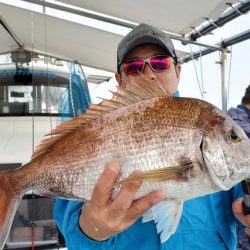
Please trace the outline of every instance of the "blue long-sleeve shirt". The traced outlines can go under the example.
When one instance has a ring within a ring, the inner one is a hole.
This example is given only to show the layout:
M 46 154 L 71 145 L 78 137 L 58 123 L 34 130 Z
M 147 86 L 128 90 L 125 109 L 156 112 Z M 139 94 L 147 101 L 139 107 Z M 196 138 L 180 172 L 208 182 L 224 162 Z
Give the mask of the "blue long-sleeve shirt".
M 102 242 L 95 241 L 85 236 L 79 227 L 79 219 L 82 203 L 77 201 L 70 201 L 57 198 L 54 209 L 54 216 L 59 229 L 65 237 L 66 243 L 69 250 L 128 250 L 194 250 L 231 250 L 236 249 L 236 232 L 235 228 L 236 222 L 232 210 L 232 202 L 236 199 L 242 196 L 242 191 L 239 184 L 230 190 L 221 192 L 186 201 L 184 204 L 183 212 L 176 232 L 167 241 L 162 244 L 160 242 L 159 236 L 156 231 L 156 227 L 153 221 L 142 223 L 140 218 L 133 225 L 123 232 L 113 236 L 107 240 Z

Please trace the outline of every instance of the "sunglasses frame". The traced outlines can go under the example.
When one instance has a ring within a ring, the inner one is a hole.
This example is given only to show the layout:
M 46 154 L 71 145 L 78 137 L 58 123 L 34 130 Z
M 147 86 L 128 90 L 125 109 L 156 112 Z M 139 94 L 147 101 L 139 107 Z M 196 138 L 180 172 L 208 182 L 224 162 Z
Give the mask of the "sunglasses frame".
M 142 59 L 144 58 L 136 58 L 126 61 L 122 63 L 120 71 L 124 71 L 126 75 L 129 75 L 136 76 L 143 72 L 146 64 L 147 63 L 153 72 L 163 72 L 169 70 L 171 66 L 171 62 L 170 65 L 170 67 L 166 69 L 162 70 L 157 70 L 153 69 L 152 64 L 151 66 L 150 60 L 153 58 L 161 57 L 165 57 L 169 59 L 172 63 L 175 63 L 174 59 L 171 57 L 167 55 L 156 55 L 146 58 Z M 124 64 L 135 61 L 138 60 L 145 62 L 144 63 L 143 67 L 141 71 L 137 71 L 139 72 L 136 74 L 127 74 L 126 70 L 125 69 Z

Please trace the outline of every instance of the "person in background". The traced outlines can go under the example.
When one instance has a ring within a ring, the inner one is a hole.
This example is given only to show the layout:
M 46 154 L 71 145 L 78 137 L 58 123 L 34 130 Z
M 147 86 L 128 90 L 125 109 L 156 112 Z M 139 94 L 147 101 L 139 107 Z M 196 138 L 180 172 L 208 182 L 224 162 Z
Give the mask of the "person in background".
M 232 117 L 243 129 L 249 138 L 250 138 L 250 84 L 246 89 L 245 94 L 242 98 L 241 104 L 236 107 L 238 108 L 230 108 L 228 111 L 228 115 Z
M 245 94 L 242 98 L 241 104 L 236 107 L 238 108 L 230 108 L 228 111 L 228 115 L 232 117 L 243 129 L 249 138 L 250 138 L 250 84 L 246 89 Z M 242 226 L 241 225 L 237 225 L 237 230 L 238 246 L 237 250 L 250 250 L 250 239 L 244 231 Z
M 120 163 L 114 160 L 108 163 L 104 171 L 96 184 L 90 201 L 84 203 L 79 201 L 71 201 L 60 199 L 56 200 L 54 211 L 55 220 L 66 241 L 69 250 L 88 250 L 92 249 L 113 250 L 165 250 L 169 249 L 174 250 L 229 250 L 236 249 L 236 218 L 246 225 L 247 231 L 250 226 L 250 216 L 244 216 L 242 210 L 242 200 L 238 200 L 242 195 L 241 185 L 237 185 L 230 190 L 217 193 L 186 201 L 184 205 L 183 212 L 177 230 L 166 242 L 161 243 L 154 221 L 142 223 L 142 215 L 153 206 L 167 198 L 161 190 L 156 190 L 137 200 L 133 199 L 141 183 L 133 182 L 123 185 L 115 199 L 111 200 L 111 193 L 105 191 L 116 182 L 120 171 Z M 167 34 L 156 28 L 146 24 L 140 24 L 124 37 L 117 48 L 117 69 L 116 78 L 121 88 L 134 81 L 143 84 L 156 85 L 170 95 L 178 95 L 178 87 L 181 70 L 172 41 Z

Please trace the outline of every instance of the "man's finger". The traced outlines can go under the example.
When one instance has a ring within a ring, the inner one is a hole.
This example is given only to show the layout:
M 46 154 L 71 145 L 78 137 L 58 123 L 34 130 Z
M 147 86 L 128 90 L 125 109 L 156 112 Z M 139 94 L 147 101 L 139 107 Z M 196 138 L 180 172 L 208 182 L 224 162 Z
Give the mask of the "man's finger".
M 110 211 L 114 217 L 118 217 L 118 216 L 122 215 L 127 212 L 128 208 L 130 207 L 135 195 L 139 188 L 142 182 L 136 181 L 132 181 L 134 182 L 130 182 L 123 185 L 119 193 L 113 202 L 110 207 Z M 129 177 L 133 177 L 139 174 L 138 170 L 137 172 L 133 172 Z
M 165 195 L 162 191 L 158 190 L 156 190 L 151 192 L 142 198 L 132 203 L 129 209 L 128 216 L 127 220 L 135 220 L 142 216 L 144 213 L 154 205 L 155 205 L 164 200 L 165 200 L 166 196 Z
M 242 220 L 242 222 L 246 227 L 250 228 L 250 215 L 245 215 Z
M 236 218 L 241 222 L 243 222 L 243 217 L 244 217 L 242 205 L 243 199 L 241 198 L 242 199 L 235 200 L 232 205 L 233 212 Z
M 118 177 L 120 170 L 120 165 L 118 161 L 111 161 L 105 168 L 103 172 L 93 190 L 92 195 L 91 202 L 94 206 L 99 207 L 106 207 L 110 199 L 111 191 L 108 191 L 110 187 L 114 184 Z

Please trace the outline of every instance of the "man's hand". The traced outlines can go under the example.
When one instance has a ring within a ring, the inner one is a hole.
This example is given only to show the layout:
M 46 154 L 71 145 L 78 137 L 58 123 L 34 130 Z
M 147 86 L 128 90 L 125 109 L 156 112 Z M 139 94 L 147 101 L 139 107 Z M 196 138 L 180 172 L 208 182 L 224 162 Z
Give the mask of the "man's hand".
M 118 161 L 113 161 L 106 167 L 99 179 L 92 193 L 91 201 L 84 204 L 79 221 L 80 228 L 87 236 L 95 240 L 100 241 L 106 240 L 113 235 L 125 230 L 147 211 L 149 208 L 165 199 L 164 193 L 158 190 L 153 191 L 140 199 L 133 201 L 135 195 L 142 182 L 132 182 L 123 185 L 119 193 L 115 199 L 111 201 L 111 192 L 107 191 L 116 181 L 120 171 L 120 165 Z M 138 174 L 138 171 L 131 174 L 134 175 Z
M 245 230 L 249 237 L 250 235 L 250 215 L 244 215 L 243 211 L 242 206 L 243 199 L 239 199 L 234 201 L 232 206 L 233 212 L 235 216 L 240 222 L 246 226 L 246 228 Z

